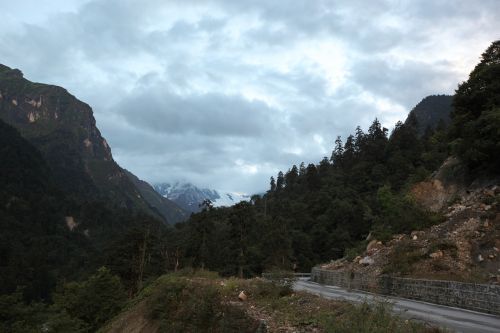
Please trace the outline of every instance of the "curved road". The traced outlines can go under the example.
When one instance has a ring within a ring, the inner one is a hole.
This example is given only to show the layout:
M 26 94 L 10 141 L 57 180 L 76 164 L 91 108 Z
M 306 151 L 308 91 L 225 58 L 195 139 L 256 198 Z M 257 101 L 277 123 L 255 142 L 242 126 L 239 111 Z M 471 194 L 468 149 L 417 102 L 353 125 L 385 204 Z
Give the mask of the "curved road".
M 465 333 L 500 333 L 500 317 L 457 308 L 439 305 L 418 301 L 389 296 L 389 297 L 358 291 L 349 291 L 340 287 L 323 285 L 310 281 L 306 278 L 301 278 L 294 284 L 294 289 L 300 291 L 304 291 L 318 295 L 325 298 L 345 300 L 355 302 L 372 302 L 377 300 L 390 302 L 393 306 L 393 310 L 406 318 L 414 319 L 428 323 L 434 326 L 450 329 L 456 332 Z

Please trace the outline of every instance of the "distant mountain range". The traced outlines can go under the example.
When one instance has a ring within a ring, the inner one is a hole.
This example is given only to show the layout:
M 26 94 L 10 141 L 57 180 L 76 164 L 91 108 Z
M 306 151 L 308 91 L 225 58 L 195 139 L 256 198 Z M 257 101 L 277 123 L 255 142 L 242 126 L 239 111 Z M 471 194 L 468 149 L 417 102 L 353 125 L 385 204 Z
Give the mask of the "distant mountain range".
M 187 211 L 192 212 L 200 212 L 200 204 L 207 199 L 211 200 L 215 207 L 230 206 L 242 201 L 246 201 L 250 199 L 250 195 L 233 192 L 226 192 L 203 188 L 200 188 L 190 183 L 182 182 L 177 182 L 173 183 L 159 183 L 154 185 L 154 189 L 162 196 L 174 202 Z

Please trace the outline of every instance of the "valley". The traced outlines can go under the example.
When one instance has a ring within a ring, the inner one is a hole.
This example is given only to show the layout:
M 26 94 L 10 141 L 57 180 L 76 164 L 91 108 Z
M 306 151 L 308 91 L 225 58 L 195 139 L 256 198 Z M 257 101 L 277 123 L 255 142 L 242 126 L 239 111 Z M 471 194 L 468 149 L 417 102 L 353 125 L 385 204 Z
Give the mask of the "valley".
M 50 16 L 51 27 L 25 23 L 16 25 L 61 53 L 23 52 L 12 57 L 13 40 L 0 35 L 0 56 L 12 62 L 0 65 L 0 333 L 82 333 L 239 332 L 392 333 L 496 332 L 500 327 L 500 40 L 493 40 L 472 63 L 468 54 L 483 44 L 463 45 L 453 55 L 448 44 L 418 42 L 425 57 L 400 39 L 408 32 L 383 43 L 356 24 L 347 40 L 361 38 L 364 44 L 347 50 L 347 41 L 327 39 L 355 16 L 348 10 L 330 16 L 335 10 L 303 3 L 301 10 L 316 8 L 320 15 L 293 14 L 293 5 L 244 10 L 237 3 L 197 4 L 185 18 L 178 12 L 184 4 L 156 11 L 158 5 L 90 1 Z M 418 24 L 402 16 L 379 27 L 380 36 L 405 24 Z M 65 42 L 75 49 L 59 48 L 60 31 L 81 36 Z M 15 21 L 16 15 L 0 13 L 0 25 Z M 99 38 L 110 38 L 98 50 L 90 51 Z M 67 83 L 71 88 L 35 81 Z M 300 44 L 281 44 L 299 38 Z M 118 22 L 118 31 L 106 30 Z M 293 20 L 296 30 L 286 30 Z M 482 13 L 486 23 L 490 13 Z

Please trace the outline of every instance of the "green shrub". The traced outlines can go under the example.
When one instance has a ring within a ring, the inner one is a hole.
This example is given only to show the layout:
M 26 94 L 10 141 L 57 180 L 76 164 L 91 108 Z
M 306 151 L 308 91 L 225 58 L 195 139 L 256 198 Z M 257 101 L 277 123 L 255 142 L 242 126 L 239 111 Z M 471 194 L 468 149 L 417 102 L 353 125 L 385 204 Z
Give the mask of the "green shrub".
M 447 251 L 450 252 L 450 253 L 453 258 L 457 258 L 457 247 L 453 242 L 447 241 L 439 241 L 437 242 L 432 244 L 429 248 L 426 254 L 430 254 L 435 252 L 439 250 L 443 251 Z
M 234 331 L 251 332 L 255 329 L 256 322 L 247 316 L 242 310 L 225 303 L 217 286 L 210 282 L 199 281 L 171 275 L 160 278 L 151 296 L 148 300 L 149 319 L 160 321 L 160 332 L 230 332 Z
M 66 325 L 70 319 L 77 323 L 85 323 L 89 330 L 94 332 L 108 320 L 118 313 L 125 303 L 126 297 L 123 287 L 118 277 L 112 275 L 108 269 L 103 267 L 98 270 L 96 274 L 92 275 L 89 279 L 81 283 L 73 282 L 64 285 L 63 288 L 54 294 L 54 304 L 52 308 L 55 313 L 64 314 L 68 314 L 68 317 L 54 318 L 61 325 Z
M 345 254 L 346 259 L 349 261 L 351 261 L 358 256 L 360 256 L 365 250 L 367 245 L 367 241 L 360 241 L 356 246 L 346 249 Z M 377 237 L 377 239 L 382 239 L 378 237 Z
M 391 311 L 391 306 L 389 303 L 381 302 L 374 304 L 363 303 L 358 305 L 346 305 L 334 313 L 324 316 L 321 321 L 324 327 L 326 332 L 333 333 L 396 333 L 419 332 L 426 331 L 422 324 L 411 322 L 394 315 Z
M 413 264 L 425 258 L 426 258 L 426 253 L 423 252 L 421 248 L 416 245 L 409 242 L 403 242 L 394 247 L 388 259 L 388 264 L 383 268 L 383 273 L 388 274 L 406 274 L 411 272 Z
M 269 285 L 264 288 L 268 288 L 272 287 L 279 297 L 287 296 L 293 294 L 293 285 L 297 279 L 293 272 L 289 271 L 281 270 L 273 270 L 265 273 L 266 278 L 272 283 L 266 283 Z M 262 284 L 266 282 L 261 282 L 256 284 L 263 286 Z

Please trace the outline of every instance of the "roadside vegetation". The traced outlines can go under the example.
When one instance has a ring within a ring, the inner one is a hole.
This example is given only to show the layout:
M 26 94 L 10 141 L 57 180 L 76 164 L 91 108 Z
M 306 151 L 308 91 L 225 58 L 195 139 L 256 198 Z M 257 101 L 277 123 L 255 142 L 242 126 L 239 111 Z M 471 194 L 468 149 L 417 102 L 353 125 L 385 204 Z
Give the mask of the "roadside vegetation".
M 148 286 L 133 300 L 126 305 L 124 311 L 108 323 L 100 332 L 119 332 L 121 327 L 132 329 L 145 318 L 154 332 L 348 332 L 442 332 L 435 328 L 394 315 L 391 310 L 391 305 L 387 303 L 367 304 L 354 305 L 346 302 L 330 301 L 307 293 L 295 292 L 291 287 L 292 280 L 286 277 L 274 275 L 274 281 L 266 280 L 260 278 L 246 279 L 233 278 L 225 279 L 219 278 L 216 274 L 203 271 L 164 275 Z

